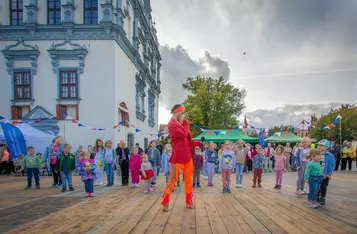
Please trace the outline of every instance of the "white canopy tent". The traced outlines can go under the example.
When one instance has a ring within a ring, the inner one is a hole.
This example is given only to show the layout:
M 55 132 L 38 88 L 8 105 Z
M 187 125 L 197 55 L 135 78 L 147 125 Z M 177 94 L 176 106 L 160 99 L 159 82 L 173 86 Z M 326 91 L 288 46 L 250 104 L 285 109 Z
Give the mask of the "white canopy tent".
M 53 139 L 55 138 L 55 136 L 48 134 L 37 129 L 33 127 L 26 123 L 16 125 L 16 126 L 22 133 L 24 136 L 26 144 L 26 146 L 32 146 L 35 148 L 35 152 L 38 153 L 44 153 L 47 146 L 51 144 Z M 0 142 L 6 142 L 6 140 L 3 132 L 1 128 L 0 133 Z

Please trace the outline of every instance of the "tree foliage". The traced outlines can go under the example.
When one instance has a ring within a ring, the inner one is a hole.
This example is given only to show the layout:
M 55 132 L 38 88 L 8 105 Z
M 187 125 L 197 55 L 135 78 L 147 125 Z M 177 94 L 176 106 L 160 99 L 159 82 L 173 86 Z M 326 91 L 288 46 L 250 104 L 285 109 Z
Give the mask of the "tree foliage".
M 321 127 L 329 126 L 336 118 L 340 114 L 342 117 L 341 123 L 342 131 L 341 130 L 342 136 L 342 141 L 346 140 L 350 141 L 357 140 L 357 107 L 353 104 L 342 104 L 339 108 L 335 109 L 331 109 L 330 113 L 321 117 L 315 125 L 317 127 L 312 130 L 312 137 L 318 139 L 326 138 L 331 140 L 335 140 L 336 142 L 340 142 L 340 123 L 336 124 L 336 126 L 326 130 L 322 130 Z
M 292 127 L 290 126 L 285 126 L 281 125 L 279 126 L 275 126 L 268 130 L 271 132 L 275 132 L 274 133 L 278 132 L 282 132 L 286 130 L 288 130 Z
M 190 93 L 189 94 L 184 102 L 186 115 L 188 119 L 204 129 L 229 129 L 239 124 L 236 117 L 240 115 L 245 106 L 243 102 L 245 95 L 245 90 L 241 90 L 235 87 L 222 77 L 217 79 L 209 77 L 209 78 L 198 76 L 195 78 L 187 78 L 186 82 L 181 86 Z M 201 131 L 193 130 L 193 135 L 197 135 Z

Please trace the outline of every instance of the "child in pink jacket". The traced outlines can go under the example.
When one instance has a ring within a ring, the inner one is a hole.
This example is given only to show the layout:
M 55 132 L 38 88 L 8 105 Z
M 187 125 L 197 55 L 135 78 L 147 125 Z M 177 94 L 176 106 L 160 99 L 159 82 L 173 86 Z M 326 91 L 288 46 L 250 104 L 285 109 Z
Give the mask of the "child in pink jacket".
M 134 147 L 132 151 L 133 153 L 130 157 L 129 162 L 129 166 L 131 174 L 132 182 L 132 188 L 139 187 L 139 174 L 141 166 L 141 158 L 139 154 L 138 153 L 138 148 L 136 147 Z

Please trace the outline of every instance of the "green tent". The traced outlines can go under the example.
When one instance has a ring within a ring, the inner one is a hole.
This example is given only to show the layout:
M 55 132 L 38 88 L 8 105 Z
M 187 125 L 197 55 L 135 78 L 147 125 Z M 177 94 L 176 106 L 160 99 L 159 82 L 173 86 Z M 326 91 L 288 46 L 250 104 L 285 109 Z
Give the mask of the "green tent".
M 269 137 L 265 140 L 266 142 L 271 143 L 284 143 L 288 142 L 293 143 L 301 142 L 302 139 L 294 134 L 290 132 L 286 133 L 281 133 L 281 135 L 280 136 L 276 135 Z
M 203 132 L 198 136 L 193 139 L 196 140 L 201 140 L 201 137 L 204 137 L 206 142 L 212 141 L 216 143 L 222 143 L 226 140 L 229 140 L 234 142 L 240 140 L 242 140 L 249 143 L 258 143 L 260 139 L 256 138 L 253 138 L 246 135 L 242 132 L 239 130 L 234 130 L 230 131 L 226 130 L 210 130 Z M 213 134 L 209 134 L 209 132 L 211 133 Z

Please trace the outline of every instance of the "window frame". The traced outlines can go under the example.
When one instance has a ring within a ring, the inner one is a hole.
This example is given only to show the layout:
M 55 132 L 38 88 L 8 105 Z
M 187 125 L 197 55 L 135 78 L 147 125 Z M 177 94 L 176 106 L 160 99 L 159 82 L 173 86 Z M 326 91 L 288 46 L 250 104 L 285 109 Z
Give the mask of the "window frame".
M 14 100 L 18 101 L 27 100 L 31 100 L 32 98 L 32 78 L 31 71 L 14 71 L 13 77 L 13 81 L 14 87 L 13 85 L 14 96 Z M 17 75 L 20 74 L 21 74 L 21 83 L 19 86 L 17 83 Z M 29 82 L 28 84 L 24 84 L 25 78 L 25 74 L 29 75 Z M 25 92 L 25 88 L 29 88 L 29 97 L 24 97 Z M 21 96 L 23 97 L 18 96 L 17 88 L 21 88 Z
M 15 0 L 9 0 L 10 16 L 10 25 L 16 26 L 20 26 L 24 24 L 23 13 L 23 6 L 24 8 L 23 0 Z M 14 18 L 13 17 L 13 13 L 16 13 L 16 22 L 14 25 L 13 22 Z M 13 2 L 16 2 L 16 7 L 17 8 L 13 9 L 12 4 L 13 6 Z M 22 17 L 21 21 L 20 19 L 20 14 Z M 18 7 L 21 6 L 21 9 Z M 20 2 L 20 1 L 21 1 L 21 5 Z
M 47 0 L 47 24 L 51 25 L 58 25 L 61 24 L 61 0 Z M 50 21 L 51 17 L 50 19 L 50 12 L 54 12 L 54 19 L 53 17 L 54 22 L 51 24 Z M 59 22 L 57 22 L 56 12 L 57 13 L 58 11 L 60 15 Z M 54 2 L 54 8 L 52 8 L 50 7 L 50 3 L 51 1 Z M 60 5 L 60 6 L 58 9 L 56 6 L 56 1 L 59 1 Z
M 88 25 L 98 24 L 98 0 L 84 0 L 83 9 L 83 24 Z M 90 22 L 91 23 L 87 23 L 85 19 L 89 17 L 86 17 L 86 12 L 90 12 L 90 18 L 89 16 Z M 94 24 L 93 19 L 96 19 L 93 16 L 93 12 L 97 11 L 95 12 L 97 12 L 96 22 Z M 90 3 L 90 7 L 86 7 L 86 2 L 89 1 Z M 93 1 L 96 1 L 97 3 L 97 5 L 95 6 L 93 6 Z
M 59 88 L 59 99 L 63 100 L 78 99 L 79 97 L 79 86 L 78 81 L 79 83 L 78 71 L 76 70 L 60 70 L 59 73 L 59 84 L 58 82 Z M 67 83 L 62 83 L 62 74 L 63 74 L 66 73 L 68 74 L 67 80 L 68 79 Z M 71 73 L 75 74 L 75 82 L 74 84 L 70 82 L 71 77 L 70 76 Z M 76 90 L 75 91 L 76 96 L 75 97 L 71 96 L 71 87 L 75 87 Z M 67 87 L 67 97 L 64 96 L 63 93 L 62 87 Z

